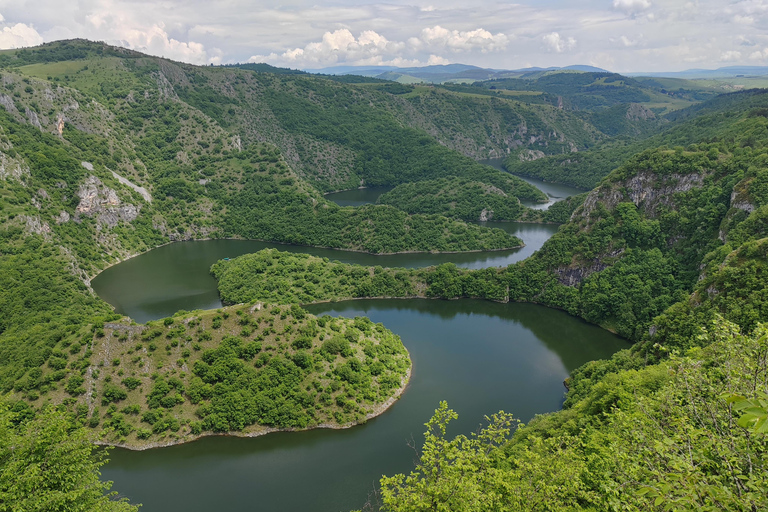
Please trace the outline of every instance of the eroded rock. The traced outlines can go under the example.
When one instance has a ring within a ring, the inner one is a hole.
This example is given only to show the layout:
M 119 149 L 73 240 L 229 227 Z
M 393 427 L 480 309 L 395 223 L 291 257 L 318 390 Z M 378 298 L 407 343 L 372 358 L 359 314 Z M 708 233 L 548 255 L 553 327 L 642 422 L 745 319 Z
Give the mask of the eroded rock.
M 81 199 L 75 211 L 76 221 L 81 215 L 90 216 L 97 215 L 97 221 L 110 227 L 116 226 L 120 220 L 131 222 L 137 218 L 140 210 L 135 205 L 128 203 L 122 203 L 117 194 L 114 190 L 106 186 L 96 177 L 91 174 L 79 188 L 77 196 Z

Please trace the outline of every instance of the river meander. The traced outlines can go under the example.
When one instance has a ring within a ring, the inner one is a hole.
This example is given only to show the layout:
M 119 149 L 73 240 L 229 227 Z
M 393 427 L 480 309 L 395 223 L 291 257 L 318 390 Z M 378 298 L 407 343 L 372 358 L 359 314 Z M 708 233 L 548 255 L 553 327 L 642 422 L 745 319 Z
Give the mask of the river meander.
M 363 425 L 344 430 L 322 430 L 271 434 L 256 438 L 210 437 L 182 445 L 139 452 L 117 449 L 110 453 L 111 462 L 102 469 L 103 478 L 114 481 L 114 488 L 135 503 L 143 503 L 142 512 L 275 511 L 343 511 L 361 507 L 381 476 L 410 471 L 415 455 L 408 443 L 422 444 L 424 425 L 442 399 L 460 414 L 448 434 L 475 432 L 484 416 L 503 409 L 525 422 L 536 414 L 557 410 L 563 404 L 563 381 L 573 369 L 590 360 L 604 358 L 627 346 L 624 339 L 556 310 L 530 304 L 503 304 L 474 300 L 359 300 L 306 306 L 311 313 L 319 315 L 367 316 L 401 336 L 413 359 L 413 374 L 407 391 L 387 412 Z M 313 254 L 342 261 L 370 265 L 418 267 L 451 261 L 468 268 L 503 266 L 528 257 L 556 231 L 557 226 L 506 223 L 497 225 L 525 240 L 527 247 L 511 251 L 461 254 L 409 254 L 382 256 L 249 241 L 222 240 L 176 243 L 155 249 L 104 271 L 92 282 L 95 291 L 122 312 L 141 322 L 170 315 L 180 309 L 216 308 L 221 305 L 209 267 L 216 260 L 270 247 Z
M 255 252 L 265 248 L 276 248 L 283 251 L 308 253 L 338 261 L 374 266 L 417 268 L 451 261 L 464 268 L 482 268 L 508 265 L 526 258 L 539 248 L 559 227 L 555 225 L 512 223 L 487 223 L 482 225 L 499 227 L 527 242 L 525 247 L 503 251 L 445 254 L 416 253 L 376 256 L 371 254 L 244 240 L 215 240 L 180 242 L 163 246 L 109 268 L 93 279 L 92 286 L 97 294 L 116 308 L 117 312 L 127 315 L 140 322 L 169 316 L 180 310 L 209 309 L 221 307 L 214 278 L 209 273 L 210 266 L 220 259 Z

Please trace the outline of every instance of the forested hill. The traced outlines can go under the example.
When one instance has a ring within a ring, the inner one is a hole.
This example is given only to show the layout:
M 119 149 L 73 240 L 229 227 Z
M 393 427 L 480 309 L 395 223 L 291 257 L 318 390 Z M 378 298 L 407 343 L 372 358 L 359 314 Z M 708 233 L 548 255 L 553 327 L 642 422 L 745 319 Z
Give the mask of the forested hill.
M 768 361 L 766 357 L 768 242 L 768 92 L 760 91 L 724 97 L 706 106 L 678 127 L 682 135 L 688 124 L 688 145 L 652 148 L 631 157 L 587 195 L 564 226 L 531 258 L 504 269 L 464 270 L 447 263 L 432 269 L 388 271 L 308 261 L 297 263 L 294 255 L 263 252 L 214 265 L 222 295 L 233 301 L 270 299 L 271 283 L 285 274 L 285 268 L 303 265 L 318 285 L 309 292 L 294 284 L 287 286 L 293 300 L 378 296 L 478 297 L 500 301 L 535 302 L 559 308 L 615 331 L 636 343 L 607 361 L 593 361 L 576 370 L 567 382 L 569 390 L 563 411 L 538 417 L 509 438 L 510 416 L 496 415 L 478 438 L 445 439 L 444 427 L 454 414 L 442 405 L 429 424 L 422 460 L 408 477 L 401 475 L 381 479 L 385 510 L 427 510 L 436 501 L 453 510 L 764 510 L 768 504 Z M 361 276 L 360 286 L 347 286 L 351 276 Z
M 768 91 L 754 91 L 722 97 L 694 111 L 672 133 L 687 145 L 655 147 L 632 156 L 591 191 L 569 220 L 532 258 L 491 275 L 482 276 L 486 289 L 509 290 L 502 300 L 532 301 L 559 308 L 615 331 L 636 342 L 631 349 L 619 352 L 607 361 L 594 361 L 575 371 L 567 383 L 569 390 L 563 411 L 538 417 L 507 439 L 513 423 L 508 415 L 496 415 L 478 438 L 446 439 L 443 430 L 454 414 L 443 404 L 428 425 L 424 454 L 411 474 L 382 478 L 382 500 L 387 510 L 414 510 L 413 503 L 439 502 L 454 510 L 513 509 L 526 510 L 764 510 L 768 505 L 768 366 L 766 359 L 768 203 Z M 470 296 L 481 275 L 444 268 L 432 281 L 450 284 L 452 296 Z
M 78 461 L 91 460 L 87 441 L 104 429 L 113 442 L 165 442 L 256 425 L 301 428 L 333 417 L 338 424 L 364 419 L 370 408 L 402 388 L 407 377 L 408 357 L 391 333 L 362 319 L 342 322 L 311 318 L 300 307 L 243 305 L 217 312 L 185 313 L 141 327 L 121 317 L 89 290 L 89 278 L 106 266 L 172 240 L 214 237 L 243 237 L 374 252 L 495 249 L 520 244 L 505 233 L 456 220 L 478 214 L 454 188 L 472 189 L 472 200 L 505 197 L 504 215 L 520 215 L 518 196 L 536 200 L 530 188 L 469 158 L 517 153 L 525 159 L 585 149 L 611 136 L 581 112 L 463 91 L 373 83 L 347 84 L 325 78 L 228 67 L 194 67 L 96 43 L 71 41 L 0 53 L 0 390 L 9 397 L 0 403 L 0 506 L 8 495 L 30 510 L 52 493 L 71 510 L 129 510 L 128 504 L 107 499 L 90 465 L 66 466 L 61 481 L 24 469 L 79 445 Z M 763 510 L 768 502 L 765 317 L 766 219 L 768 204 L 768 93 L 761 91 L 727 96 L 680 114 L 668 131 L 625 155 L 594 190 L 559 207 L 556 216 L 571 218 L 532 258 L 507 268 L 470 271 L 446 265 L 418 272 L 355 268 L 267 255 L 218 266 L 216 275 L 234 274 L 239 263 L 279 269 L 283 259 L 305 274 L 290 283 L 307 283 L 317 271 L 337 291 L 315 288 L 318 297 L 404 295 L 534 302 L 560 308 L 619 333 L 637 343 L 609 360 L 589 363 L 572 374 L 564 411 L 537 418 L 508 441 L 509 416 L 501 414 L 475 439 L 442 440 L 451 412 L 442 406 L 431 423 L 421 464 L 411 475 L 383 479 L 381 496 L 389 510 L 511 510 Z M 398 185 L 386 204 L 343 209 L 323 198 L 322 192 L 362 184 Z M 435 190 L 458 204 L 453 210 L 413 199 Z M 371 278 L 351 288 L 344 272 Z M 75 480 L 73 471 L 88 472 L 92 479 Z
M 35 49 L 3 52 L 0 62 L 4 69 L 75 89 L 108 107 L 122 103 L 132 90 L 152 93 L 194 107 L 225 129 L 240 136 L 242 143 L 269 142 L 278 146 L 292 169 L 323 191 L 357 187 L 361 184 L 397 184 L 418 179 L 443 177 L 477 168 L 472 160 L 457 158 L 447 147 L 474 158 L 501 157 L 512 151 L 528 150 L 551 154 L 581 150 L 607 137 L 578 114 L 552 106 L 523 103 L 512 98 L 455 93 L 439 88 L 393 84 L 343 84 L 323 77 L 263 72 L 235 67 L 194 67 L 84 41 L 52 43 Z M 46 114 L 30 106 L 32 111 L 46 118 Z M 223 150 L 229 141 L 221 140 Z
M 664 146 L 682 146 L 708 140 L 733 140 L 739 136 L 738 130 L 743 127 L 733 119 L 761 115 L 760 109 L 764 108 L 764 90 L 753 89 L 745 91 L 719 96 L 702 103 L 668 113 L 664 117 L 665 123 L 659 127 L 664 129 L 657 133 L 647 132 L 645 137 L 630 139 L 618 137 L 609 140 L 597 147 L 578 153 L 563 155 L 545 155 L 533 160 L 524 156 L 514 155 L 505 160 L 505 167 L 513 173 L 531 176 L 550 181 L 565 183 L 584 188 L 592 188 L 613 170 L 625 163 L 631 156 L 644 150 Z M 612 109 L 620 120 L 623 114 L 632 118 L 631 106 L 620 105 L 602 112 L 606 114 Z

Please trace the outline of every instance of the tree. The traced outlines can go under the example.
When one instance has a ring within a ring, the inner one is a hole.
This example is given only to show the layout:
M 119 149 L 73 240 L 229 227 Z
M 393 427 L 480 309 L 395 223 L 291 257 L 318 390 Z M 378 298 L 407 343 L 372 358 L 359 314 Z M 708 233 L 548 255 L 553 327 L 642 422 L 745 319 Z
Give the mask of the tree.
M 109 492 L 112 482 L 101 482 L 99 468 L 106 464 L 105 452 L 92 444 L 83 428 L 74 427 L 65 414 L 52 407 L 45 407 L 34 418 L 15 424 L 19 417 L 10 410 L 8 403 L 0 402 L 0 512 L 81 512 L 135 512 L 139 508 L 122 499 L 118 500 L 115 492 Z
M 447 424 L 458 416 L 443 400 L 434 415 L 426 424 L 425 440 L 420 460 L 409 476 L 401 474 L 381 478 L 382 498 L 386 510 L 403 511 L 445 511 L 494 510 L 498 507 L 501 496 L 498 487 L 503 487 L 503 472 L 493 463 L 499 447 L 507 441 L 513 420 L 512 415 L 500 411 L 488 419 L 489 425 L 479 433 L 468 438 L 462 434 L 451 440 L 445 438 Z

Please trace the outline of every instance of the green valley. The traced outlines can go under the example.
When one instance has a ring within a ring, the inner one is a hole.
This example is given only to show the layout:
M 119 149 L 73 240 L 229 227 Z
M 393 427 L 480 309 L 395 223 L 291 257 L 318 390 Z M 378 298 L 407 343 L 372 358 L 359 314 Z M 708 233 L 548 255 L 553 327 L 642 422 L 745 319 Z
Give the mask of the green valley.
M 97 479 L 104 457 L 93 453 L 93 443 L 139 448 L 166 446 L 214 434 L 253 436 L 277 430 L 348 427 L 368 421 L 396 402 L 412 379 L 410 353 L 397 334 L 363 316 L 348 318 L 309 314 L 302 306 L 360 298 L 482 299 L 494 307 L 520 301 L 557 309 L 623 336 L 633 344 L 612 356 L 569 368 L 563 409 L 536 416 L 525 426 L 506 413 L 491 414 L 475 435 L 457 434 L 447 426 L 458 414 L 438 402 L 412 472 L 386 471 L 369 506 L 389 510 L 762 510 L 768 502 L 766 239 L 768 204 L 768 91 L 751 90 L 720 96 L 701 86 L 668 93 L 671 82 L 600 73 L 548 73 L 460 85 L 405 85 L 370 79 L 313 75 L 259 65 L 192 66 L 99 43 L 74 40 L 0 52 L 0 463 L 0 510 L 136 510 Z M 106 268 L 170 242 L 224 238 L 249 239 L 377 254 L 484 251 L 521 247 L 522 239 L 473 223 L 479 220 L 551 222 L 563 225 L 531 257 L 503 268 L 462 268 L 452 263 L 413 269 L 339 263 L 326 258 L 271 249 L 218 261 L 211 267 L 224 308 L 190 311 L 136 325 L 91 290 L 91 279 Z M 475 161 L 505 157 L 509 172 L 591 188 L 542 212 L 521 204 L 547 201 L 546 195 L 521 179 Z M 366 186 L 394 186 L 374 204 L 341 208 L 322 194 Z M 79 477 L 68 479 L 48 470 L 47 463 Z M 426 364 L 446 364 L 441 353 Z M 475 351 L 470 333 L 463 348 Z

